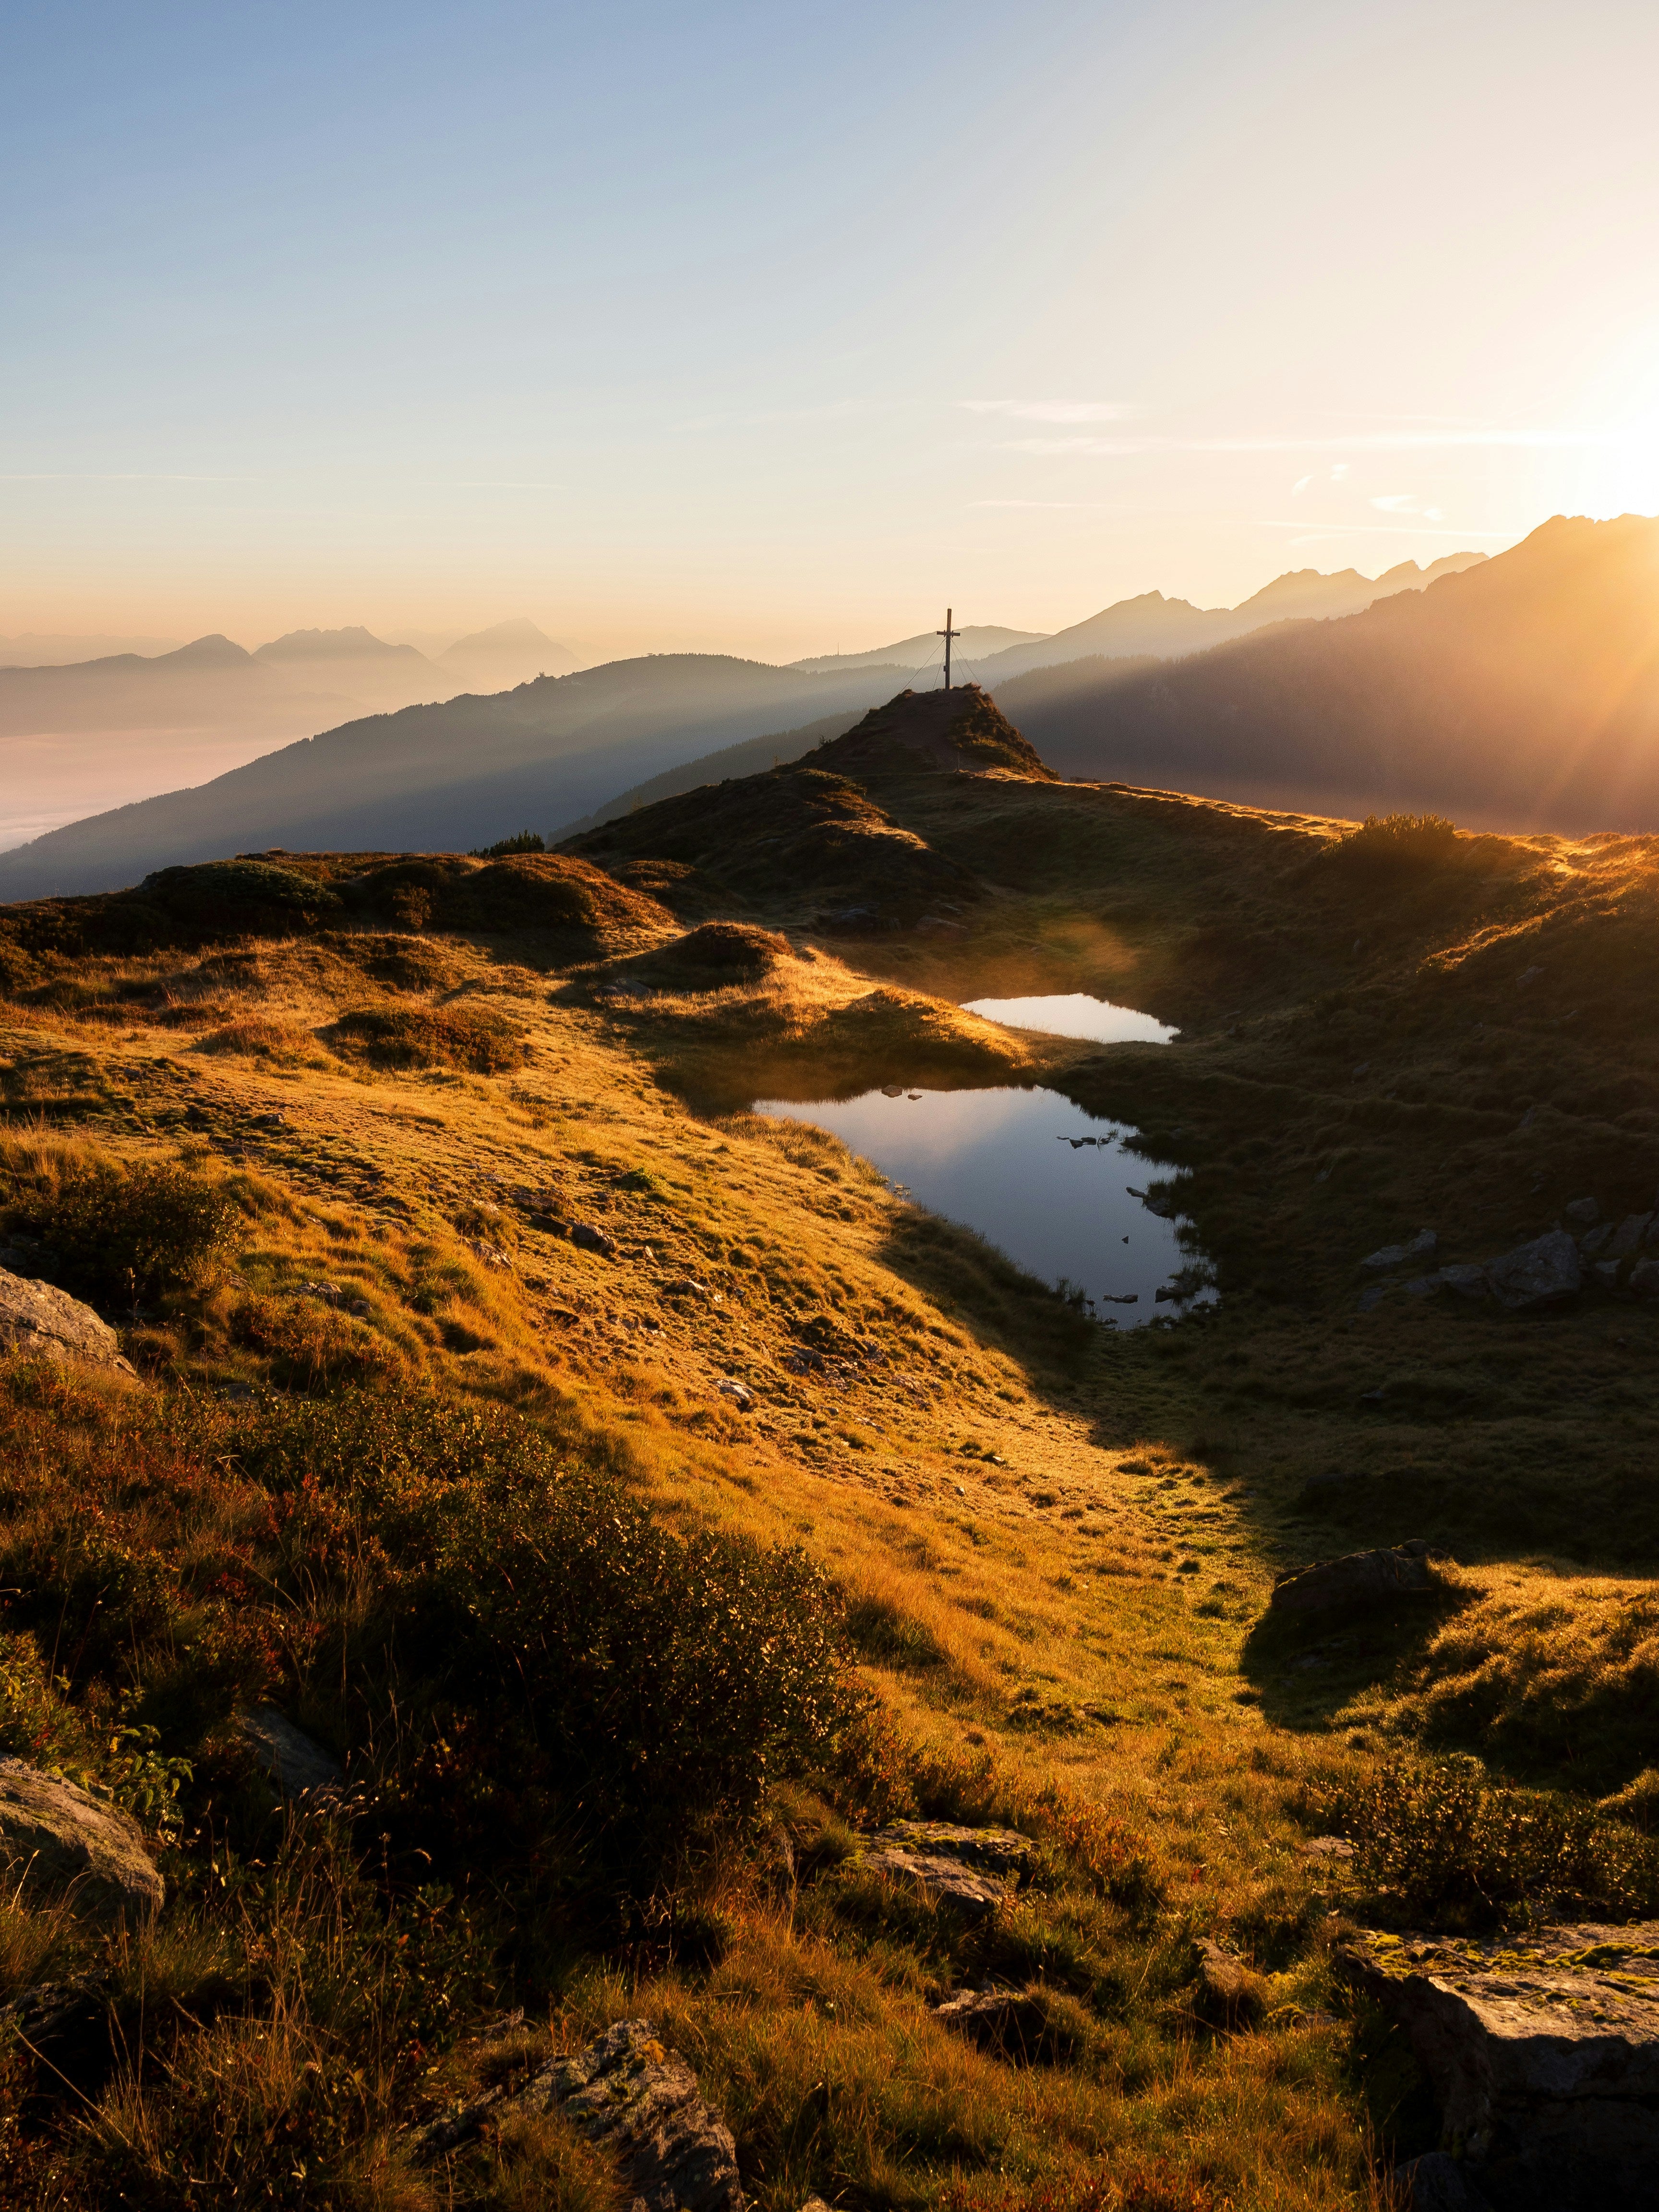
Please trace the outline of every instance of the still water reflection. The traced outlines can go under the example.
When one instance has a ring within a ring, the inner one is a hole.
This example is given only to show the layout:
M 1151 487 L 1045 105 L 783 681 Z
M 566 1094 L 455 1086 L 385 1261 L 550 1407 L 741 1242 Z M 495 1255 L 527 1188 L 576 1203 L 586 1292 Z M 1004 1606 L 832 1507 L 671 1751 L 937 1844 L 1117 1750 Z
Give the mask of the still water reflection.
M 964 1010 L 1011 1027 L 1105 1042 L 1169 1042 L 1178 1031 L 1142 1012 L 1080 993 L 1008 998 L 985 998 L 963 1003 Z
M 800 1103 L 757 1101 L 754 1111 L 812 1123 L 833 1133 L 928 1209 L 978 1231 L 1027 1272 L 1052 1285 L 1062 1279 L 1085 1292 L 1099 1318 L 1130 1327 L 1214 1299 L 1200 1254 L 1178 1237 L 1176 1222 L 1149 1209 L 1138 1194 L 1179 1173 L 1123 1150 L 1126 1127 L 1091 1117 L 1063 1096 L 1043 1088 L 931 1091 L 890 1086 L 848 1100 Z M 1153 1199 L 1177 1211 L 1176 1194 Z

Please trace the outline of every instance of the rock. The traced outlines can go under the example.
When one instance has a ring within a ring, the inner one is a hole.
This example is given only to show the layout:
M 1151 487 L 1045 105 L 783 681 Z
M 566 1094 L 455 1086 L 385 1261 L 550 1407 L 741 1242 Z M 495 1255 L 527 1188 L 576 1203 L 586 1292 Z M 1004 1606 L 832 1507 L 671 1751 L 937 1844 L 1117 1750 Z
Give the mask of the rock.
M 744 1385 L 730 1377 L 722 1379 L 715 1385 L 719 1394 L 733 1401 L 740 1412 L 747 1413 L 753 1409 L 754 1400 L 752 1395 Z
M 1385 1246 L 1366 1256 L 1359 1263 L 1363 1268 L 1379 1271 L 1394 1268 L 1409 1261 L 1422 1261 L 1432 1259 L 1437 1249 L 1437 1235 L 1434 1231 L 1425 1229 L 1407 1244 Z
M 1361 1312 L 1373 1311 L 1387 1295 L 1389 1285 L 1378 1284 L 1369 1287 L 1361 1293 L 1358 1302 L 1358 1309 Z
M 429 2163 L 477 2133 L 486 2119 L 506 2112 L 561 2112 L 590 2140 L 608 2142 L 617 2156 L 623 2199 L 631 2212 L 744 2212 L 732 2136 L 702 2098 L 690 2067 L 662 2044 L 650 2020 L 617 2022 L 578 2054 L 548 2060 L 516 2089 L 501 2083 L 459 2112 L 416 2131 L 410 2146 L 416 2163 Z
M 1654 1213 L 1650 1212 L 1627 1216 L 1618 1224 L 1600 1256 L 1615 1261 L 1631 1257 L 1643 1248 L 1655 1218 Z
M 1453 1263 L 1438 1270 L 1438 1285 L 1458 1296 L 1473 1300 L 1485 1299 L 1490 1290 L 1486 1267 L 1476 1263 Z
M 343 1769 L 334 1759 L 270 1705 L 264 1705 L 239 1712 L 234 1724 L 257 1761 L 287 1798 L 315 1798 L 337 1793 L 344 1778 Z
M 1506 1309 L 1514 1311 L 1537 1311 L 1575 1297 L 1583 1286 L 1579 1251 L 1571 1237 L 1565 1231 L 1555 1230 L 1490 1263 L 1486 1278 L 1494 1294 Z
M 1356 1609 L 1392 1602 L 1401 1596 L 1428 1592 L 1435 1587 L 1427 1540 L 1416 1538 L 1397 1546 L 1361 1552 L 1289 1571 L 1277 1579 L 1270 1600 L 1270 1610 L 1283 1613 L 1311 1613 L 1339 1606 Z
M 1644 1259 L 1638 1261 L 1632 1269 L 1626 1286 L 1635 1296 L 1650 1297 L 1659 1294 L 1659 1259 Z
M 1004 1903 L 1030 1863 L 1030 1840 L 1012 1831 L 906 1820 L 876 1832 L 854 1854 L 855 1863 L 895 1879 L 912 1879 L 930 1896 L 942 1898 L 975 1917 L 990 1914 Z
M 695 2075 L 683 2059 L 665 2048 L 648 2019 L 617 2022 L 576 2056 L 551 2061 L 512 2100 L 520 2109 L 562 2112 L 588 2139 L 609 2143 L 617 2154 L 624 2200 L 632 2212 L 744 2212 L 734 2142 L 730 2131 L 702 2099 Z
M 1260 1980 L 1244 1960 L 1226 1951 L 1214 1939 L 1201 1937 L 1195 1939 L 1200 1974 L 1206 1990 L 1230 2018 L 1239 2019 L 1257 2012 L 1261 2006 Z
M 131 1375 L 135 1370 L 119 1351 L 117 1335 L 90 1308 L 49 1284 L 0 1270 L 0 1352 L 19 1352 L 59 1360 L 79 1359 L 96 1366 Z
M 1327 1861 L 1352 1860 L 1355 1855 L 1355 1848 L 1352 1843 L 1340 1837 L 1328 1835 L 1309 1839 L 1298 1846 L 1299 1855 L 1311 1859 Z
M 965 1989 L 933 2008 L 933 2018 L 973 2041 L 978 2047 L 1017 2063 L 1050 2063 L 1071 2055 L 1074 2039 L 1055 2029 L 1039 1990 L 988 1988 L 977 1991 Z
M 140 1827 L 128 1814 L 67 1781 L 51 1777 L 16 1758 L 0 1759 L 0 1856 L 18 1877 L 27 1872 L 54 1886 L 68 1886 L 76 1905 L 100 1915 L 144 1914 L 160 1908 L 164 1898 L 164 1884 L 149 1856 Z
M 594 1224 L 577 1223 L 570 1230 L 570 1240 L 580 1249 L 594 1252 L 605 1257 L 614 1257 L 617 1249 L 615 1242 L 605 1231 Z
M 1370 1995 L 1402 2023 L 1441 2105 L 1443 2148 L 1466 2160 L 1465 2175 L 1507 2212 L 1606 2212 L 1650 2204 L 1659 2163 L 1659 1922 L 1616 1927 L 1585 1923 L 1484 1938 L 1360 1933 L 1346 1959 Z
M 1402 2163 L 1395 2167 L 1392 2177 L 1407 2212 L 1482 2212 L 1486 2200 L 1468 2189 L 1458 2162 L 1443 2154 L 1436 2151 Z
M 0 2005 L 0 2030 L 11 2027 L 29 2045 L 35 2047 L 94 2022 L 103 2006 L 108 1976 L 97 1972 L 87 1972 L 62 1982 L 40 1983 Z
M 1581 1236 L 1594 1228 L 1601 1218 L 1597 1200 L 1592 1196 L 1581 1198 L 1567 1204 L 1563 1210 L 1563 1220 L 1570 1230 Z

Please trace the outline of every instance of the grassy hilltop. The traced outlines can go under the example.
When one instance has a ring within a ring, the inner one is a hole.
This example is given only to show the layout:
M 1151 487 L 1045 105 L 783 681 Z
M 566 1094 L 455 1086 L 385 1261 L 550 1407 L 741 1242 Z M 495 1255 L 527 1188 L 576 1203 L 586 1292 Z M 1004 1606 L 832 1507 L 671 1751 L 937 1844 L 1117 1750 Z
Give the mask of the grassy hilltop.
M 604 2160 L 549 2120 L 506 2128 L 422 2166 L 405 2130 L 617 2017 L 653 2017 L 733 2129 L 752 2202 L 790 2212 L 815 2190 L 843 2206 L 1309 2208 L 1387 2203 L 1386 2164 L 1432 2140 L 1433 2117 L 1408 2058 L 1331 1968 L 1346 1918 L 1484 1926 L 1557 1905 L 1607 1919 L 1657 1907 L 1653 1464 L 1659 1328 L 1620 1288 L 1540 1317 L 1394 1288 L 1362 1310 L 1363 1255 L 1432 1225 L 1443 1260 L 1491 1259 L 1591 1195 L 1611 1218 L 1654 1206 L 1659 1132 L 1644 985 L 1659 948 L 1659 865 L 1648 839 L 1467 836 L 1434 821 L 1352 824 L 1054 778 L 973 692 L 891 708 L 797 764 L 647 806 L 546 854 L 264 854 L 164 872 L 131 892 L 0 908 L 0 1266 L 41 1269 L 118 1324 L 133 1377 L 0 1365 L 0 1746 L 113 1795 L 155 1832 L 170 1901 L 152 1927 L 108 1936 L 26 1890 L 0 1909 L 5 1990 L 91 1975 L 87 2016 L 46 2053 L 7 2039 L 9 2203 L 601 2207 L 615 2195 Z M 1045 1084 L 1138 1127 L 1147 1155 L 1190 1169 L 1181 1202 L 1219 1274 L 1215 1309 L 1128 1334 L 1097 1328 L 974 1237 L 918 1212 L 830 1138 L 747 1113 L 755 1096 L 849 1093 L 883 1082 Z M 860 1833 L 904 1814 L 1010 1824 L 1034 1839 L 1034 1874 L 1009 1909 L 971 1924 L 860 1868 Z M 1449 1555 L 1433 1601 L 1334 1631 L 1264 1620 L 1273 1577 L 1289 1564 L 1419 1535 Z M 959 1011 L 958 997 L 1085 988 L 1181 1025 L 1176 1046 L 1097 1046 L 1007 1031 Z M 266 1700 L 349 1763 L 349 1796 L 331 1811 L 283 1808 L 252 1761 L 234 1715 Z M 1014 2066 L 936 2022 L 929 2001 L 991 1978 L 1036 1990 L 1042 2063 Z M 1205 1978 L 1200 1938 L 1242 1960 L 1227 1991 Z M 1346 1862 L 1300 1848 L 1334 1832 L 1356 1843 Z

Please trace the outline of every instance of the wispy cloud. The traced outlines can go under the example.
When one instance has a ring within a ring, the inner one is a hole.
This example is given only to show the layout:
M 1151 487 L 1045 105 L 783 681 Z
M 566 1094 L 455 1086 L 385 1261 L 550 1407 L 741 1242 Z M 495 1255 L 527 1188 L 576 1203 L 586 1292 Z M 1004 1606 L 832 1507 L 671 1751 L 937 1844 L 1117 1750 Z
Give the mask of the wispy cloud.
M 1413 494 L 1393 494 L 1373 496 L 1369 502 L 1375 509 L 1384 513 L 1400 514 L 1415 513 L 1418 504 L 1417 495 Z
M 1035 401 L 1010 399 L 960 400 L 959 406 L 972 413 L 1060 424 L 1119 422 L 1131 419 L 1142 410 L 1127 403 L 1089 401 Z
M 1343 437 L 1268 434 L 1185 437 L 1133 434 L 1115 437 L 1029 438 L 1006 441 L 1003 449 L 1043 456 L 1079 455 L 1110 458 L 1155 453 L 1326 454 L 1363 453 L 1415 453 L 1465 448 L 1538 449 L 1586 447 L 1608 443 L 1606 434 L 1577 430 L 1487 428 L 1375 431 Z
M 134 472 L 14 472 L 0 473 L 0 482 L 18 483 L 240 483 L 258 481 L 256 477 L 242 476 Z

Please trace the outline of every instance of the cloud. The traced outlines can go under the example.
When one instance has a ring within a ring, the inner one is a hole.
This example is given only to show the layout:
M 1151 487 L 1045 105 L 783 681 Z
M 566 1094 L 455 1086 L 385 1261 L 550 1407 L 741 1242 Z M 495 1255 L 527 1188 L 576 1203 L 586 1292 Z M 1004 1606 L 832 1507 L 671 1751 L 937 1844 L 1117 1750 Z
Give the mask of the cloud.
M 963 410 L 975 413 L 1056 423 L 1113 422 L 1132 418 L 1139 410 L 1127 404 L 1099 402 L 1024 401 L 1005 399 L 998 400 L 964 400 L 957 403 Z
M 1299 478 L 1292 487 L 1292 495 L 1297 495 L 1303 493 L 1312 484 L 1314 478 L 1312 474 L 1307 474 Z
M 1403 514 L 1413 513 L 1417 506 L 1416 495 L 1408 493 L 1373 496 L 1369 503 L 1380 512 L 1394 514 Z
M 1166 453 L 1322 454 L 1362 453 L 1404 453 L 1464 448 L 1538 449 L 1592 447 L 1609 442 L 1603 434 L 1568 430 L 1491 429 L 1376 432 L 1340 437 L 1254 434 L 1178 437 L 1133 434 L 1109 438 L 1030 438 L 1007 441 L 1004 449 L 1046 456 L 1073 455 L 1105 457 Z M 1345 462 L 1332 469 L 1333 480 L 1340 481 L 1352 472 Z
M 1345 463 L 1333 466 L 1329 473 L 1329 480 L 1333 483 L 1340 483 L 1348 478 L 1352 473 L 1351 467 Z

